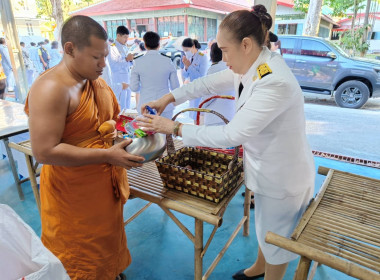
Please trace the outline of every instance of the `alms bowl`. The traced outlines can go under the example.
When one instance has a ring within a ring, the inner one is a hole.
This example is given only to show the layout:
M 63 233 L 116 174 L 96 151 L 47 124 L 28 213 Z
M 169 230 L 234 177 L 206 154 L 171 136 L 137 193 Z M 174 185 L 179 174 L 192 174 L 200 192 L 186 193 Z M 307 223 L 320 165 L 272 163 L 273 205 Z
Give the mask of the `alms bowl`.
M 166 148 L 166 135 L 157 133 L 156 134 L 147 136 L 142 138 L 134 138 L 131 144 L 127 145 L 125 149 L 128 153 L 144 157 L 144 163 L 150 161 L 154 160 L 162 155 Z

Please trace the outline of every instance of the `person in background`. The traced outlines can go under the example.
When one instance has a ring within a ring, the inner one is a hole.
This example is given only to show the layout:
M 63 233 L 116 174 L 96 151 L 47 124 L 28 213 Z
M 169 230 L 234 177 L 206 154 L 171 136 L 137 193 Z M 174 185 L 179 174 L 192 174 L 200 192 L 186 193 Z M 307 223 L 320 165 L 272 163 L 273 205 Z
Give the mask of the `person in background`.
M 44 42 L 39 42 L 38 47 L 39 45 L 38 52 L 39 58 L 41 62 L 43 67 L 43 71 L 47 70 L 49 68 L 49 64 L 50 58 L 49 54 L 46 48 L 45 47 Z
M 0 53 L 0 99 L 4 99 L 5 96 L 4 95 L 6 87 L 6 76 L 1 63 L 2 61 L 2 57 Z
M 281 42 L 280 40 L 277 41 L 271 44 L 271 51 L 279 53 L 281 55 L 282 55 Z
M 50 51 L 51 47 L 50 43 L 48 39 L 45 39 L 44 42 L 44 46 L 50 55 Z
M 187 38 L 182 42 L 182 46 L 184 54 L 182 57 L 182 61 L 181 65 L 182 71 L 182 75 L 185 80 L 185 83 L 191 82 L 197 79 L 206 75 L 208 64 L 207 57 L 201 52 L 199 50 L 201 47 L 200 43 L 197 40 L 189 38 Z M 197 98 L 190 101 L 190 108 L 198 108 L 201 98 Z M 196 118 L 196 112 L 190 112 L 190 116 L 195 122 Z
M 30 57 L 33 63 L 36 72 L 34 75 L 34 79 L 40 74 L 43 72 L 43 66 L 39 57 L 38 50 L 38 48 L 34 42 L 30 42 L 31 46 L 29 49 L 29 51 Z
M 213 99 L 203 105 L 203 108 L 213 110 L 221 114 L 229 120 L 229 121 L 233 118 L 235 110 L 235 104 L 234 100 L 222 99 Z M 223 70 L 228 69 L 226 63 L 222 61 L 222 51 L 216 42 L 211 45 L 210 52 L 210 56 L 212 64 L 208 70 L 206 75 L 210 75 Z M 203 125 L 225 125 L 224 121 L 217 116 L 209 113 L 203 113 Z M 221 95 L 235 96 L 235 90 L 226 90 L 218 94 Z M 204 96 L 201 100 L 201 103 L 208 98 L 213 96 L 212 94 Z
M 2 61 L 1 61 L 4 73 L 5 73 L 7 84 L 7 90 L 10 91 L 14 91 L 15 85 L 15 81 L 13 72 L 13 68 L 11 63 L 9 51 L 4 38 L 0 38 L 0 54 L 2 57 Z
M 134 61 L 134 65 L 131 72 L 131 80 L 130 87 L 132 91 L 137 93 L 140 96 L 137 101 L 137 109 L 140 114 L 141 112 L 140 108 L 142 104 L 161 98 L 166 93 L 179 87 L 179 82 L 177 72 L 170 58 L 160 54 L 158 50 L 160 46 L 160 37 L 156 32 L 147 31 L 143 38 L 147 51 L 145 54 Z M 172 105 L 167 107 L 161 116 L 172 119 L 174 106 Z
M 140 53 L 143 52 L 147 51 L 146 50 L 144 42 L 141 42 L 139 45 L 139 49 Z
M 129 84 L 130 80 L 130 68 L 132 65 L 133 58 L 133 54 L 128 53 L 128 47 L 126 46 L 129 36 L 129 30 L 124 26 L 119 26 L 117 29 L 117 35 L 115 43 L 110 46 L 110 52 L 108 56 L 109 64 L 111 68 L 112 76 L 113 80 L 113 84 L 119 84 L 124 83 Z M 121 108 L 121 110 L 130 109 L 131 97 L 131 91 L 129 87 L 126 89 L 122 89 L 118 92 L 114 92 Z
M 24 64 L 26 71 L 28 86 L 30 88 L 34 80 L 34 75 L 35 77 L 36 70 L 34 66 L 33 61 L 31 60 L 29 52 L 27 48 L 26 47 L 24 42 L 20 42 L 20 44 L 22 51 L 22 55 Z
M 51 68 L 57 65 L 61 61 L 62 57 L 61 53 L 59 51 L 58 47 L 58 43 L 57 41 L 53 41 L 51 44 L 50 57 L 50 68 Z

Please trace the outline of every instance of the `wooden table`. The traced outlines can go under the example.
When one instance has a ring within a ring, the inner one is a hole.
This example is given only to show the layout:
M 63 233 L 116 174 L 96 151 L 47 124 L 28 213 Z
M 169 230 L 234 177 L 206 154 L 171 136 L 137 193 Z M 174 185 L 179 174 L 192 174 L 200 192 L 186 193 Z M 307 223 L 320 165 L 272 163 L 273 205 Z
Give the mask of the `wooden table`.
M 380 279 L 380 180 L 370 178 L 330 169 L 319 167 L 319 173 L 327 176 L 317 197 L 309 206 L 292 235 L 290 239 L 269 232 L 266 237 L 267 242 L 301 255 L 300 261 L 294 279 L 312 279 L 318 263 L 326 265 L 358 279 L 371 280 Z M 315 261 L 313 267 L 309 273 L 312 259 Z
M 164 188 L 156 166 L 154 162 L 150 162 L 139 168 L 133 169 L 128 171 L 128 178 L 131 190 L 131 195 L 147 201 L 149 203 L 124 223 L 127 224 L 134 219 L 153 203 L 157 204 L 176 224 L 194 244 L 194 280 L 207 279 L 215 268 L 234 239 L 244 224 L 243 236 L 249 235 L 250 207 L 250 192 L 246 187 L 246 191 L 243 216 L 223 248 L 214 260 L 203 276 L 203 258 L 218 228 L 222 225 L 224 213 L 230 201 L 236 194 L 242 185 L 244 179 L 241 179 L 235 188 L 219 203 L 214 203 L 177 191 Z M 195 222 L 195 233 L 193 234 L 174 216 L 171 210 L 176 211 L 194 218 Z M 213 230 L 205 244 L 203 238 L 203 223 L 206 222 L 214 226 Z M 175 140 L 175 145 L 177 149 L 181 146 L 181 142 Z
M 24 112 L 24 105 L 18 103 L 2 100 L 0 100 L 0 138 L 4 143 L 6 151 L 9 161 L 11 168 L 12 173 L 17 186 L 19 196 L 21 200 L 24 200 L 24 195 L 20 184 L 29 179 L 20 180 L 18 174 L 13 155 L 9 147 L 9 137 L 17 135 L 23 133 L 28 132 L 28 118 Z

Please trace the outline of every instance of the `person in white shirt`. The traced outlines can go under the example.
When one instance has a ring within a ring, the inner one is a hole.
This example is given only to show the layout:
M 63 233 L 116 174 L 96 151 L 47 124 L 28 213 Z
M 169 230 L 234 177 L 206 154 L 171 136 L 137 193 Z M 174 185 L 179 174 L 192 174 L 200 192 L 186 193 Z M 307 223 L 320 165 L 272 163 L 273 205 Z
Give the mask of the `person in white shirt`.
M 140 97 L 138 101 L 137 108 L 138 112 L 141 113 L 141 105 L 158 99 L 171 90 L 173 90 L 179 87 L 179 82 L 177 72 L 175 67 L 172 63 L 171 59 L 161 54 L 158 50 L 160 46 L 160 37 L 156 32 L 147 31 L 143 38 L 147 51 L 144 56 L 135 59 L 133 69 L 132 67 L 131 76 L 130 87 L 133 92 L 139 92 Z M 169 104 L 162 113 L 161 116 L 171 119 L 173 115 L 174 106 Z
M 230 121 L 233 117 L 235 112 L 234 108 L 235 104 L 234 100 L 222 99 L 213 99 L 204 104 L 203 108 L 213 110 L 223 115 L 226 119 Z M 222 59 L 222 51 L 215 42 L 211 45 L 210 50 L 210 56 L 212 64 L 208 70 L 206 75 L 210 75 L 224 70 L 228 68 L 226 64 Z M 203 125 L 225 125 L 224 121 L 217 116 L 209 113 L 203 113 Z M 235 96 L 235 90 L 227 90 L 220 92 L 219 95 Z M 201 103 L 214 95 L 210 94 L 205 96 L 201 98 Z
M 133 58 L 133 54 L 128 53 L 128 48 L 126 44 L 128 40 L 129 36 L 129 30 L 124 26 L 119 26 L 117 29 L 117 36 L 114 44 L 110 45 L 110 52 L 108 56 L 108 60 L 111 70 L 112 74 L 113 84 L 123 84 L 121 83 L 129 84 L 130 80 L 130 68 L 132 65 Z M 120 91 L 114 91 L 116 97 L 122 110 L 126 109 L 130 109 L 131 99 L 131 92 L 129 88 L 125 89 L 120 89 L 119 87 Z
M 240 280 L 250 280 L 265 276 L 264 280 L 282 280 L 285 273 L 288 262 L 297 258 L 295 254 L 265 242 L 265 234 L 270 231 L 285 237 L 290 237 L 307 206 L 313 194 L 315 175 L 315 167 L 312 152 L 308 144 L 305 130 L 304 99 L 302 91 L 296 79 L 282 57 L 278 54 L 270 51 L 264 44 L 267 33 L 272 24 L 272 19 L 263 5 L 255 5 L 252 11 L 244 10 L 235 11 L 226 16 L 220 25 L 217 36 L 218 46 L 223 50 L 223 58 L 229 69 L 201 78 L 166 95 L 159 100 L 146 104 L 160 112 L 170 103 L 179 104 L 187 100 L 196 98 L 206 94 L 217 94 L 223 90 L 229 89 L 237 91 L 236 114 L 228 125 L 220 126 L 195 126 L 172 121 L 158 116 L 146 114 L 138 119 L 144 130 L 177 135 L 182 137 L 185 146 L 230 147 L 244 145 L 244 170 L 246 186 L 255 193 L 255 226 L 259 248 L 256 261 L 251 267 L 238 271 L 232 278 Z

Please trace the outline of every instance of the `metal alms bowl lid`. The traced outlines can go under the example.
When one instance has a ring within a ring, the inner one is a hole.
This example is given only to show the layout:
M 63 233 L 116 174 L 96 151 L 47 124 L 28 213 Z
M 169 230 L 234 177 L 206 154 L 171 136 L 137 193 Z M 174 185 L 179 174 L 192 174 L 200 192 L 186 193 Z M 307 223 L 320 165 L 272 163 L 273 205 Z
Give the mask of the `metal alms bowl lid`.
M 144 157 L 144 162 L 152 161 L 156 159 L 163 154 L 166 148 L 166 135 L 159 133 L 155 133 L 157 134 L 147 136 L 142 138 L 134 138 L 131 144 L 127 146 L 125 149 L 128 153 Z

